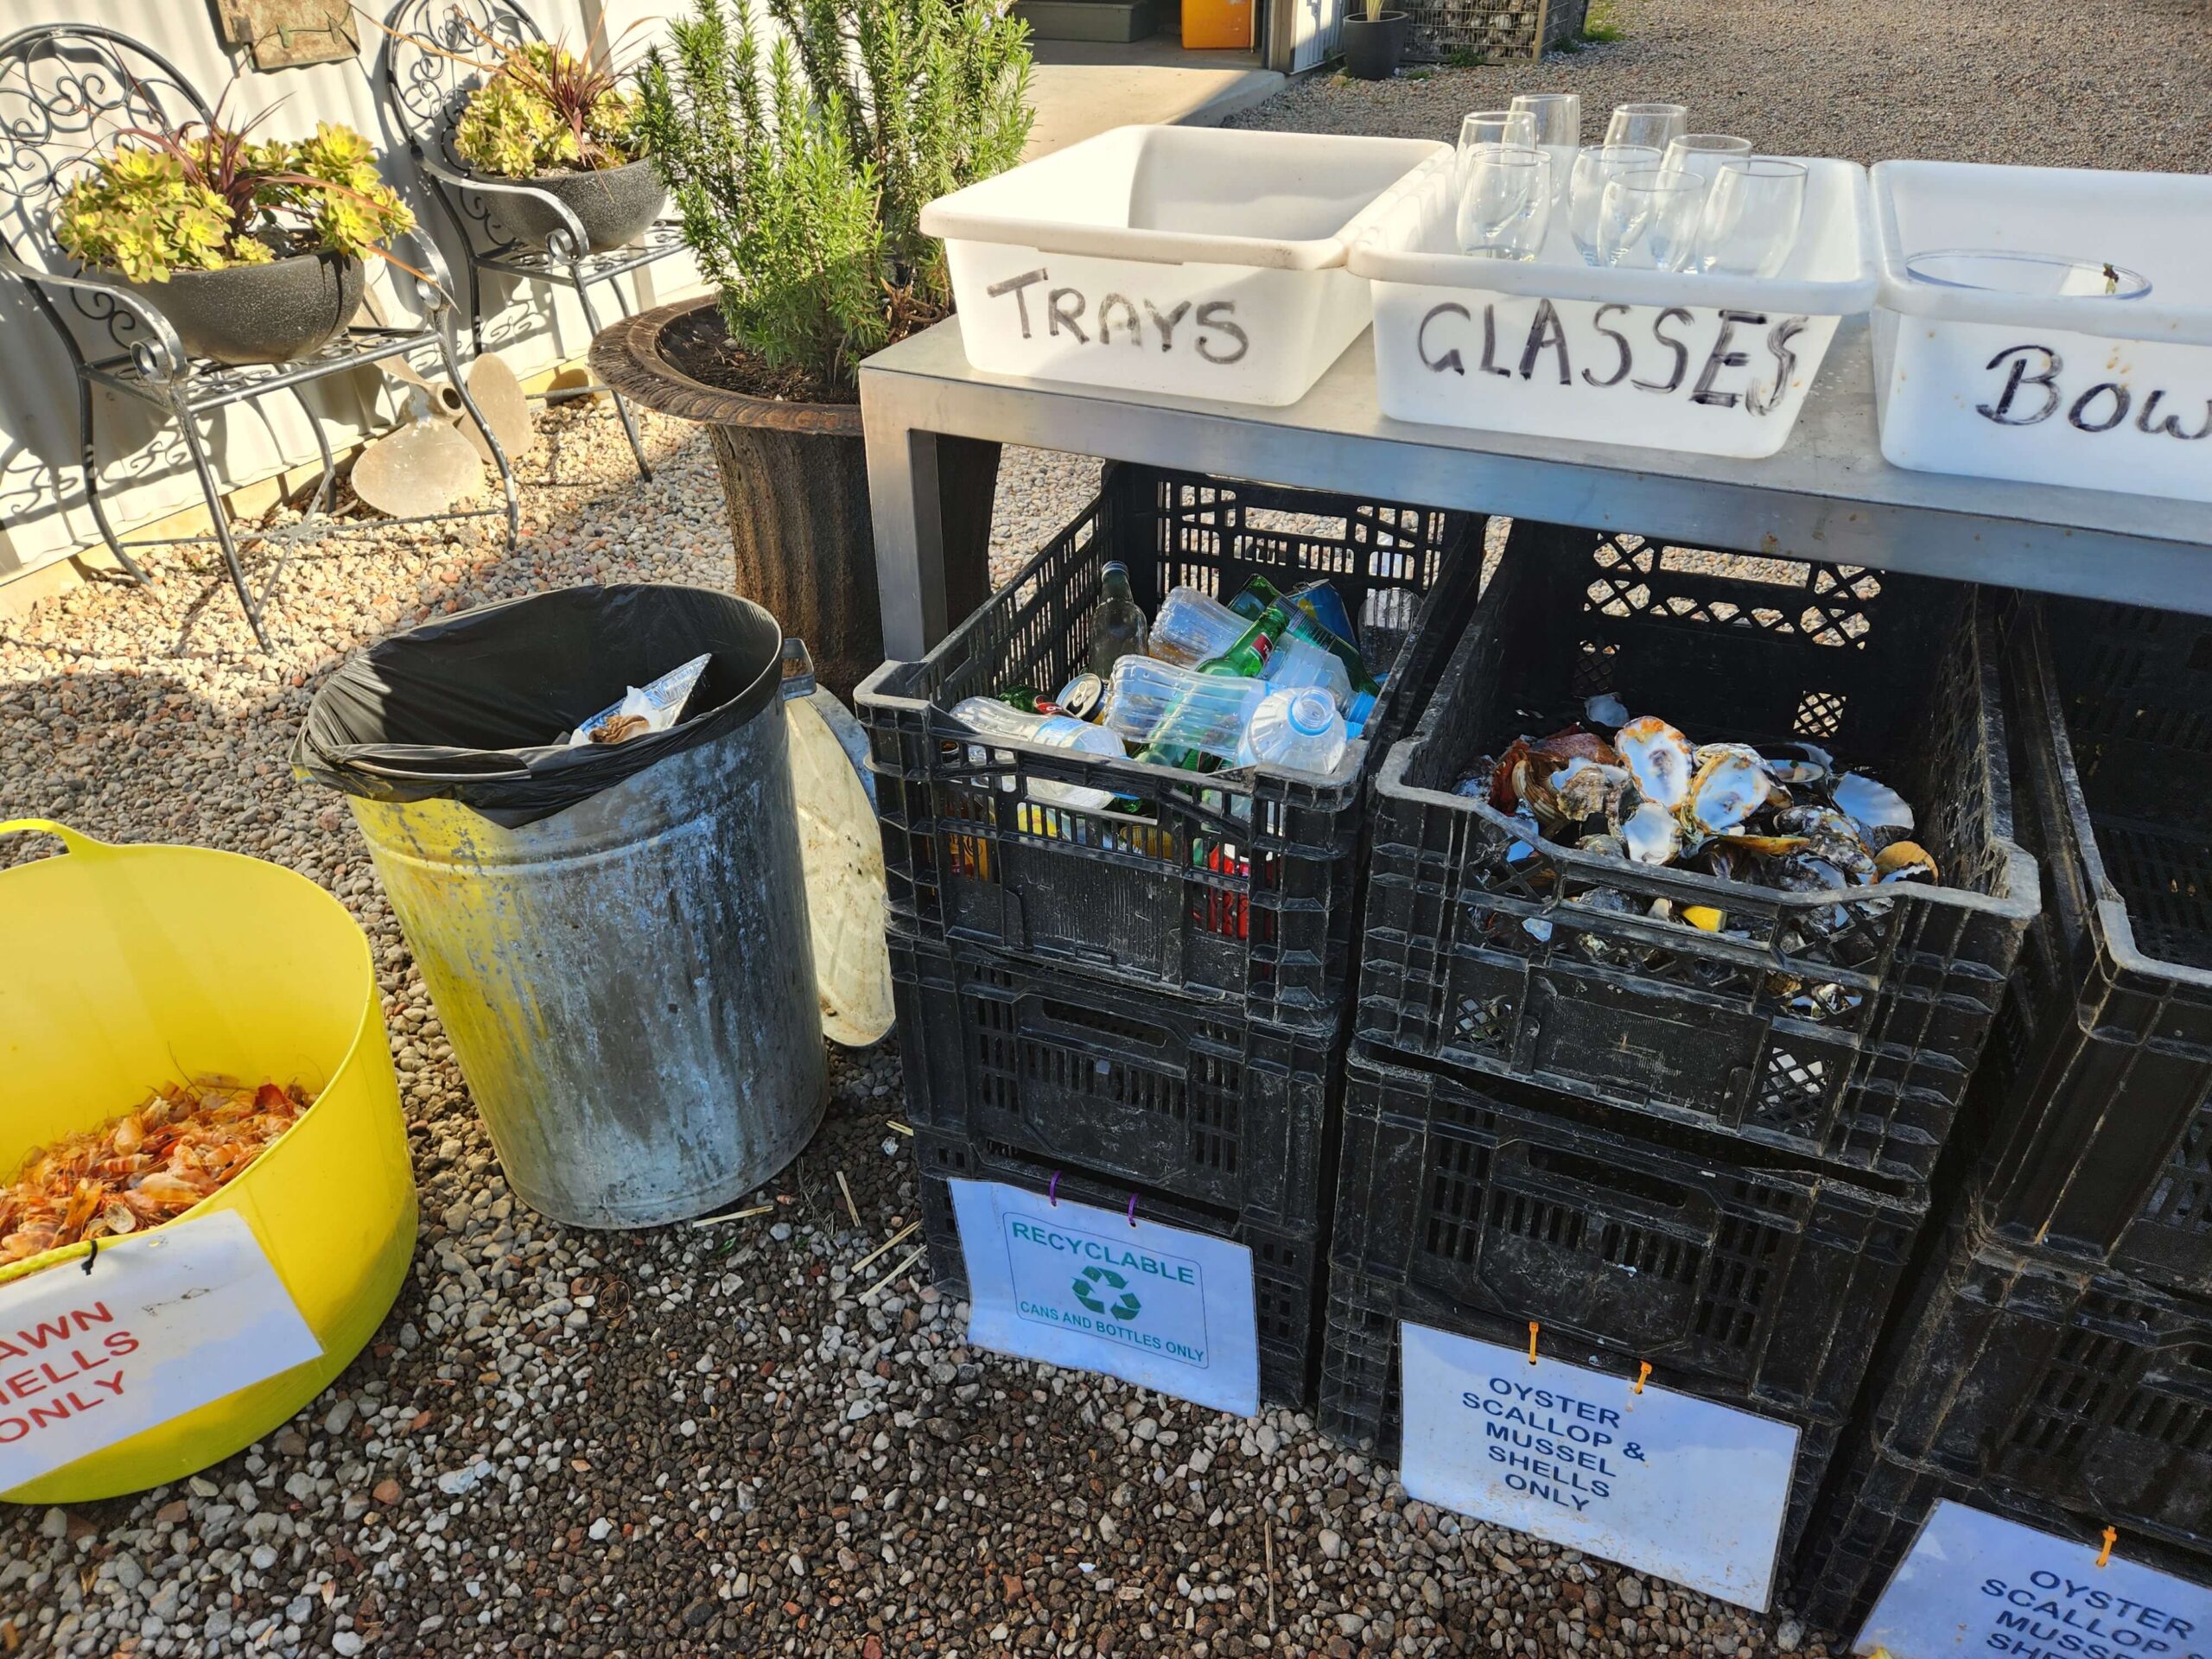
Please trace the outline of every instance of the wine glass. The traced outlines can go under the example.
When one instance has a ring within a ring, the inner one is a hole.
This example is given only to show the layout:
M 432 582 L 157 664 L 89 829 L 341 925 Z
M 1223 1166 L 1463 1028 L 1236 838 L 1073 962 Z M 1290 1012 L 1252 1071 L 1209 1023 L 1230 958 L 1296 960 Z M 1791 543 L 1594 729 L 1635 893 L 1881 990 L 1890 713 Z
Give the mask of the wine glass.
M 1471 257 L 1526 262 L 1535 258 L 1548 227 L 1553 198 L 1548 156 L 1535 147 L 1484 143 L 1470 156 L 1457 221 L 1457 238 L 1462 251 Z
M 1770 277 L 1779 271 L 1794 249 L 1803 213 L 1808 173 L 1802 163 L 1768 157 L 1748 157 L 1723 168 L 1713 179 L 1705 203 L 1698 232 L 1696 258 L 1698 268 L 1707 273 Z
M 1688 109 L 1681 104 L 1659 102 L 1631 102 L 1616 105 L 1610 118 L 1605 141 L 1606 144 L 1643 144 L 1663 152 L 1669 143 L 1686 133 Z
M 1597 226 L 1597 252 L 1600 264 L 1617 269 L 1678 271 L 1687 268 L 1695 251 L 1700 215 L 1708 188 L 1704 178 L 1682 168 L 1626 171 L 1609 179 L 1604 186 Z
M 1511 101 L 1511 111 L 1530 115 L 1536 127 L 1532 142 L 1551 158 L 1554 195 L 1562 195 L 1567 188 L 1573 159 L 1580 143 L 1581 111 L 1580 94 L 1571 92 L 1517 94 Z
M 1598 226 L 1605 188 L 1611 180 L 1624 173 L 1660 168 L 1662 152 L 1650 146 L 1608 144 L 1583 147 L 1574 158 L 1567 203 L 1569 234 L 1587 264 L 1598 266 Z
M 1751 154 L 1751 142 L 1745 137 L 1719 134 L 1686 134 L 1672 140 L 1665 148 L 1664 168 L 1686 169 L 1698 175 L 1707 185 L 1722 168 L 1734 163 Z
M 1513 110 L 1475 111 L 1463 118 L 1455 156 L 1455 184 L 1459 191 L 1464 192 L 1470 157 L 1478 146 L 1504 144 L 1522 147 L 1533 146 L 1536 141 L 1536 124 L 1533 115 Z

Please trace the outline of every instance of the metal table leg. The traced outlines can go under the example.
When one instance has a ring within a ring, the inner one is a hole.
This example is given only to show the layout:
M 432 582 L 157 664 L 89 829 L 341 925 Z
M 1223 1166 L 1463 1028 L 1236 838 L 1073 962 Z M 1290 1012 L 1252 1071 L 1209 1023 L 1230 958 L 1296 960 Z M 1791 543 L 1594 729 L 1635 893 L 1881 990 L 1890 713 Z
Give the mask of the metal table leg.
M 917 660 L 950 630 L 946 595 L 944 505 L 940 481 L 938 435 L 910 427 L 896 387 L 862 376 L 861 400 L 885 652 L 892 659 Z

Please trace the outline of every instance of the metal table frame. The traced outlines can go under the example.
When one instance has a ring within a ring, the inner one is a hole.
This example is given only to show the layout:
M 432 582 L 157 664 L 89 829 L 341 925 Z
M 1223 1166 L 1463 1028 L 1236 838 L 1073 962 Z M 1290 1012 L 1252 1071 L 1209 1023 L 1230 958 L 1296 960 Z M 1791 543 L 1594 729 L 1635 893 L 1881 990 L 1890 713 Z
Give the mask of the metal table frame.
M 1892 467 L 1879 455 L 1867 328 L 1862 318 L 1840 329 L 1787 447 L 1767 461 L 1740 461 L 1410 424 L 1385 419 L 1376 409 L 1371 346 L 1363 335 L 1297 405 L 1277 409 L 1052 385 L 981 374 L 965 360 L 956 317 L 880 353 L 862 365 L 860 378 L 886 652 L 917 659 L 961 619 L 949 617 L 938 442 L 943 436 L 986 439 L 1338 493 L 1667 537 L 1704 547 L 1842 563 L 2212 614 L 2212 505 L 1910 472 Z

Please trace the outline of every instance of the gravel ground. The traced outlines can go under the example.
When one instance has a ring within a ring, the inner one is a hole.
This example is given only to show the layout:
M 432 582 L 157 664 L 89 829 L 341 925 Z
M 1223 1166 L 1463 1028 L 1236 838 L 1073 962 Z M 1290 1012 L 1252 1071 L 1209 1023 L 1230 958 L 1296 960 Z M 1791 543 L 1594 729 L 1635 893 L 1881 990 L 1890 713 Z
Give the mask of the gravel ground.
M 607 411 L 553 415 L 527 491 L 524 545 L 510 556 L 480 526 L 327 539 L 294 555 L 270 606 L 275 655 L 257 655 L 210 559 L 185 549 L 157 559 L 155 590 L 92 585 L 0 626 L 0 815 L 51 814 L 111 839 L 192 841 L 288 863 L 338 893 L 375 942 L 424 1205 L 415 1270 L 384 1330 L 331 1391 L 260 1446 L 178 1486 L 74 1510 L 0 1513 L 0 1654 L 852 1654 L 1451 1653 L 1732 1656 L 1829 1650 L 1819 1636 L 1407 1500 L 1388 1470 L 1332 1446 L 1289 1411 L 1238 1422 L 1120 1384 L 978 1353 L 918 1268 L 875 1287 L 906 1250 L 860 1263 L 916 1214 L 893 1046 L 836 1058 L 829 1120 L 800 1163 L 757 1196 L 774 1214 L 715 1230 L 585 1236 L 543 1224 L 512 1199 L 348 814 L 290 777 L 284 753 L 315 684 L 337 656 L 387 631 L 472 604 L 583 580 L 723 581 L 729 555 L 709 458 L 679 425 L 643 416 L 662 476 L 640 486 Z M 1627 0 L 1613 11 L 1629 39 L 1540 66 L 1445 73 L 1381 87 L 1310 79 L 1243 119 L 1249 124 L 1453 136 L 1459 114 L 1519 88 L 1580 88 L 1594 114 L 1629 96 L 1685 95 L 1700 126 L 1747 132 L 1771 149 L 2182 168 L 2212 165 L 2212 46 L 2194 0 L 2082 9 L 2049 0 L 1896 0 L 1812 9 L 1767 0 Z M 999 575 L 1081 506 L 1096 463 L 1015 450 L 1007 456 L 993 545 Z
M 1836 156 L 1868 163 L 1891 157 L 2201 172 L 2212 168 L 2212 35 L 2201 0 L 2126 0 L 2090 6 L 2059 0 L 1595 0 L 1592 10 L 1624 30 L 1625 39 L 1531 63 L 1405 73 L 1393 84 L 1310 76 L 1231 124 L 1454 139 L 1465 112 L 1502 106 L 1515 92 L 1576 91 L 1582 96 L 1586 142 L 1602 138 L 1604 118 L 1616 103 L 1660 98 L 1688 104 L 1693 130 L 1743 134 L 1767 153 Z
M 865 1297 L 908 1249 L 861 1263 L 918 1212 L 892 1046 L 835 1058 L 830 1117 L 800 1163 L 755 1197 L 775 1212 L 720 1230 L 588 1236 L 543 1223 L 512 1198 L 347 812 L 290 777 L 284 753 L 321 673 L 354 645 L 455 607 L 580 580 L 721 580 L 729 554 L 709 459 L 677 426 L 645 417 L 661 480 L 640 486 L 606 413 L 556 415 L 527 496 L 524 547 L 509 556 L 479 527 L 452 536 L 392 531 L 321 543 L 289 564 L 270 611 L 276 656 L 256 655 L 220 578 L 196 555 L 162 558 L 153 593 L 102 584 L 62 595 L 0 634 L 0 815 L 50 813 L 101 836 L 222 846 L 294 866 L 337 893 L 375 941 L 423 1196 L 415 1270 L 383 1331 L 333 1389 L 259 1446 L 178 1486 L 75 1509 L 0 1514 L 0 1654 L 859 1654 L 1367 1653 L 1824 1654 L 1818 1639 L 1530 1539 L 1409 1503 L 1387 1469 L 1333 1446 L 1290 1411 L 1234 1421 L 1119 1383 L 992 1357 L 963 1345 L 964 1317 L 912 1268 Z M 1007 456 L 994 556 L 1001 575 L 1088 499 L 1096 462 L 1016 450 Z

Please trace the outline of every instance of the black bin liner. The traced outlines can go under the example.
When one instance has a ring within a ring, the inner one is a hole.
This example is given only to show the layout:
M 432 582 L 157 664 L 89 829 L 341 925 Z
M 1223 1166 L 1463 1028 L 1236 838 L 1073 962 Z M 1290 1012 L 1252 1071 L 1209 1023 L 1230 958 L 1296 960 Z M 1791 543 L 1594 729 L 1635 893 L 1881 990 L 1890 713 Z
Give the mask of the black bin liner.
M 759 605 L 729 594 L 671 583 L 575 586 L 469 611 L 384 640 L 347 659 L 317 692 L 292 752 L 295 772 L 356 797 L 389 802 L 454 799 L 503 827 L 518 828 L 573 806 L 671 756 L 740 728 L 779 695 L 783 636 L 778 621 Z M 611 703 L 703 652 L 712 658 L 677 726 L 617 744 L 558 747 L 572 729 Z

